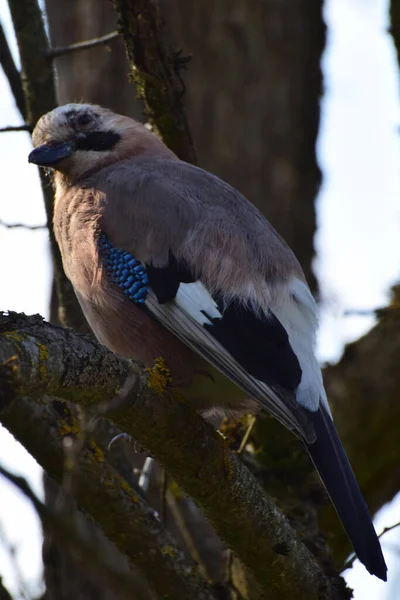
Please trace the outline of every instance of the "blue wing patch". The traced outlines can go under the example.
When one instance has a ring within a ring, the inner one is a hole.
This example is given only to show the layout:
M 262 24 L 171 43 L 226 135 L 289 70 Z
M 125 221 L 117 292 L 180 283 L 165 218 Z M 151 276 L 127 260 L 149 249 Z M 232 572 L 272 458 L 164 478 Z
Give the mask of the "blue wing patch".
M 104 259 L 107 272 L 115 284 L 122 289 L 125 295 L 131 300 L 142 305 L 145 301 L 149 284 L 147 272 L 144 266 L 127 252 L 114 247 L 103 232 L 99 237 L 99 246 L 101 254 Z

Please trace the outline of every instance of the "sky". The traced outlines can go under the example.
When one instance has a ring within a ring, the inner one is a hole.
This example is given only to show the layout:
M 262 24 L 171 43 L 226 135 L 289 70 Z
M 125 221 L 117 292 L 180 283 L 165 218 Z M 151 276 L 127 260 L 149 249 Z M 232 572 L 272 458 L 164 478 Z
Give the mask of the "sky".
M 400 90 L 398 68 L 392 41 L 388 33 L 387 0 L 327 0 L 324 16 L 328 26 L 328 42 L 323 61 L 325 83 L 318 151 L 318 159 L 323 172 L 323 185 L 317 201 L 318 232 L 316 238 L 317 257 L 315 267 L 321 286 L 321 323 L 317 345 L 318 355 L 322 363 L 339 359 L 345 343 L 356 339 L 374 324 L 373 316 L 345 316 L 347 310 L 370 310 L 388 303 L 390 287 L 400 279 L 399 248 L 400 230 Z M 51 273 L 46 231 L 29 231 L 21 229 L 6 229 L 0 226 L 0 309 L 48 316 Z M 41 574 L 40 526 L 32 509 L 22 496 L 0 478 L 0 574 L 16 599 L 23 598 L 20 578 L 32 589 L 37 589 Z M 37 169 L 26 162 L 32 144 L 27 133 L 1 133 L 0 138 L 1 191 L 0 196 L 0 220 L 8 223 L 23 222 L 29 226 L 46 222 Z M 383 536 L 383 547 L 389 568 L 389 582 L 385 584 L 370 576 L 359 563 L 346 572 L 346 580 L 355 591 L 354 600 L 393 600 L 400 597 L 400 559 L 400 528 Z M 27 478 L 38 495 L 42 498 L 41 469 L 6 430 L 0 428 L 0 463 Z M 0 72 L 0 126 L 20 124 L 20 119 L 2 72 Z M 396 499 L 376 515 L 375 524 L 378 534 L 385 527 L 400 521 L 400 494 Z M 18 61 L 6 0 L 0 0 L 0 18 L 10 36 L 14 56 Z M 1 542 L 5 538 L 14 544 L 20 573 L 18 577 Z

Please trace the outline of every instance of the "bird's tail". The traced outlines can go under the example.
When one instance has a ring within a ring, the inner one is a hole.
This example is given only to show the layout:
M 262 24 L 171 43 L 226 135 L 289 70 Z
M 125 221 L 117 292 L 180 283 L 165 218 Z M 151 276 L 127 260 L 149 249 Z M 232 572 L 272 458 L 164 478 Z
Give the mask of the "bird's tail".
M 333 423 L 323 406 L 320 406 L 319 410 L 310 415 L 315 429 L 316 440 L 313 444 L 305 444 L 309 454 L 324 484 L 357 556 L 370 573 L 385 581 L 387 569 L 379 541 L 369 514 L 368 509 Z

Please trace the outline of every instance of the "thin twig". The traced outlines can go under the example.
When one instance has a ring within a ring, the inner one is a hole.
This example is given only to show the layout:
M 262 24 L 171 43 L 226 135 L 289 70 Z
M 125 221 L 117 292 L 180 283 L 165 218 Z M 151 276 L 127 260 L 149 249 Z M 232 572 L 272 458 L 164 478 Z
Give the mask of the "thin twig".
M 250 415 L 249 422 L 247 428 L 243 437 L 239 448 L 236 455 L 240 456 L 244 452 L 245 448 L 256 423 L 256 418 L 254 415 Z M 233 585 L 233 576 L 232 572 L 233 564 L 233 552 L 229 547 L 227 550 L 227 555 L 225 573 L 225 585 Z
M 9 471 L 4 467 L 0 464 L 0 475 L 1 475 L 10 482 L 22 492 L 24 496 L 30 500 L 39 516 L 41 519 L 45 517 L 48 510 L 38 497 L 35 494 L 25 478 L 14 474 Z
M 115 39 L 119 37 L 120 33 L 118 31 L 114 31 L 98 38 L 95 38 L 81 42 L 75 43 L 65 46 L 53 48 L 48 51 L 47 56 L 52 59 L 78 51 L 92 48 L 100 45 L 104 45 Z
M 251 434 L 254 428 L 256 421 L 256 417 L 252 414 L 250 417 L 248 426 L 244 435 L 237 453 L 240 456 L 244 451 Z
M 76 431 L 72 432 L 64 438 L 64 463 L 62 484 L 59 488 L 58 502 L 57 503 L 64 515 L 72 514 L 75 506 L 76 490 L 78 482 L 79 464 L 79 460 L 84 447 L 88 439 L 88 428 L 86 416 L 82 408 L 78 406 L 75 412 L 75 417 L 77 421 Z
M 400 522 L 398 522 L 388 527 L 385 527 L 378 536 L 378 538 L 380 538 L 385 534 L 390 531 L 400 526 Z M 357 558 L 355 554 L 352 554 L 351 558 L 348 559 L 345 563 L 343 569 L 347 569 L 352 567 L 353 564 L 356 559 Z
M 343 317 L 356 316 L 364 317 L 367 316 L 374 316 L 379 309 L 346 309 L 343 313 Z
M 46 229 L 47 225 L 46 224 L 42 225 L 28 225 L 21 223 L 7 223 L 3 221 L 0 218 L 0 226 L 2 226 L 8 229 L 12 229 L 21 228 L 29 230 L 37 230 Z
M 28 124 L 23 124 L 25 125 L 15 126 L 8 126 L 0 128 L 0 133 L 9 132 L 16 132 L 25 131 L 30 132 L 32 131 L 32 127 Z
M 398 522 L 388 527 L 385 527 L 382 531 L 378 536 L 380 538 L 385 534 L 390 531 L 400 526 L 400 522 Z

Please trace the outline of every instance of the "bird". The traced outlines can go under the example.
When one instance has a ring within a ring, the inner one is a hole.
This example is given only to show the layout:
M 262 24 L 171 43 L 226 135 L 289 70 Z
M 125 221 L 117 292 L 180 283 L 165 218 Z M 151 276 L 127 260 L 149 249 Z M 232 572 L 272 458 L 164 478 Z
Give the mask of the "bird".
M 240 192 L 209 172 L 179 159 L 153 132 L 135 120 L 94 104 L 73 103 L 60 106 L 40 118 L 32 134 L 34 149 L 29 153 L 28 162 L 52 170 L 54 189 L 54 232 L 62 255 L 63 265 L 87 320 L 97 339 L 115 353 L 151 367 L 162 356 L 172 375 L 172 387 L 182 392 L 198 411 L 266 410 L 295 433 L 304 443 L 358 557 L 370 573 L 386 582 L 387 568 L 368 509 L 334 425 L 314 347 L 318 321 L 316 304 L 295 254 L 264 217 Z

